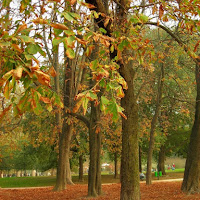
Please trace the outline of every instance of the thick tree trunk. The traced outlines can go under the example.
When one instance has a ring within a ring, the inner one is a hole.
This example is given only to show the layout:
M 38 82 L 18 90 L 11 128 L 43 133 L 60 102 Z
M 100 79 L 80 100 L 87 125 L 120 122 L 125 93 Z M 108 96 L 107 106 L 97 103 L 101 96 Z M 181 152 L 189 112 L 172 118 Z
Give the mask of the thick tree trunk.
M 79 158 L 79 181 L 82 182 L 84 181 L 83 176 L 83 162 L 84 164 L 83 159 L 83 155 L 80 155 Z
M 59 135 L 59 155 L 57 171 L 57 175 L 56 184 L 54 188 L 55 191 L 60 191 L 65 189 L 66 188 L 66 184 L 73 184 L 71 177 L 71 172 L 69 158 L 70 160 L 70 149 L 71 139 L 73 131 L 73 125 L 71 121 L 71 115 L 70 117 L 64 108 L 63 113 L 63 118 L 64 120 L 62 124 L 62 131 Z M 65 69 L 64 86 L 63 90 L 64 98 L 64 106 L 68 108 L 72 109 L 73 105 L 74 89 L 74 66 L 73 68 L 72 63 L 67 57 L 66 60 L 66 65 Z M 65 120 L 69 120 L 68 122 Z
M 154 147 L 155 139 L 155 131 L 158 118 L 160 110 L 161 104 L 162 95 L 163 87 L 164 79 L 163 81 L 164 75 L 164 66 L 162 63 L 161 67 L 161 71 L 158 83 L 158 88 L 157 97 L 155 113 L 152 120 L 151 124 L 150 137 L 149 146 L 148 150 L 147 165 L 146 183 L 147 185 L 152 184 L 152 171 L 151 173 L 152 165 L 152 160 Z
M 118 169 L 118 153 L 116 152 L 115 151 L 114 156 L 115 170 L 114 178 L 116 179 L 119 178 Z
M 133 79 L 134 75 L 131 73 L 131 69 L 132 65 L 129 61 L 129 65 L 125 66 L 121 65 L 120 68 L 120 72 L 123 77 L 128 85 L 128 89 L 124 91 L 125 95 L 121 102 L 122 107 L 125 109 L 125 114 L 127 119 L 122 118 L 122 145 L 121 166 L 121 191 L 120 200 L 140 200 L 140 195 L 139 172 L 139 160 L 138 137 L 138 107 L 135 96 L 134 91 L 134 86 Z
M 199 193 L 200 191 L 200 66 L 196 64 L 196 79 L 197 91 L 196 104 L 195 117 L 191 135 L 190 137 L 190 141 L 186 163 L 185 169 L 183 182 L 182 185 L 182 191 L 188 193 L 188 194 L 193 193 Z
M 94 102 L 91 102 L 91 117 L 90 121 L 89 138 L 89 143 L 90 161 L 89 165 L 88 182 L 88 196 L 91 197 L 95 197 L 99 195 L 99 182 L 98 184 L 99 179 L 99 175 L 96 175 L 102 170 L 99 170 L 100 161 L 98 160 L 99 158 L 98 146 L 100 137 L 98 135 L 101 133 L 96 133 L 96 126 L 100 116 L 99 110 L 99 106 L 95 107 L 94 104 Z
M 158 162 L 158 171 L 161 171 L 162 173 L 162 175 L 166 175 L 165 168 L 165 147 L 163 144 L 160 148 Z
M 67 183 L 72 184 L 71 177 L 69 173 L 69 171 L 70 171 L 68 162 L 69 160 L 69 155 L 70 147 L 69 149 L 70 144 L 70 140 L 72 133 L 72 125 L 64 124 L 63 125 L 62 133 L 60 133 L 59 146 L 59 155 L 57 171 L 57 175 L 56 184 L 54 188 L 54 191 L 59 191 L 64 190 L 66 189 L 66 185 Z

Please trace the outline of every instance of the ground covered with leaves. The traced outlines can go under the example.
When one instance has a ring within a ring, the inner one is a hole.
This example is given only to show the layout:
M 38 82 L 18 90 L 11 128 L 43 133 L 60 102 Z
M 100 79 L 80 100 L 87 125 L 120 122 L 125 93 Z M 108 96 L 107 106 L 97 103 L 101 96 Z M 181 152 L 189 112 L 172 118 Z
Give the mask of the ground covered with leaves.
M 52 187 L 40 188 L 6 189 L 0 189 L 0 200 L 82 200 L 87 199 L 87 185 L 71 185 L 73 186 L 68 186 L 66 190 L 61 192 L 53 192 Z M 181 182 L 155 182 L 151 185 L 147 187 L 145 183 L 141 183 L 141 200 L 187 200 L 200 199 L 200 194 L 192 195 L 186 195 L 180 191 Z M 115 200 L 119 199 L 120 193 L 120 184 L 107 184 L 102 186 L 103 191 L 103 195 L 95 199 L 102 200 Z M 95 198 L 90 198 L 91 200 Z

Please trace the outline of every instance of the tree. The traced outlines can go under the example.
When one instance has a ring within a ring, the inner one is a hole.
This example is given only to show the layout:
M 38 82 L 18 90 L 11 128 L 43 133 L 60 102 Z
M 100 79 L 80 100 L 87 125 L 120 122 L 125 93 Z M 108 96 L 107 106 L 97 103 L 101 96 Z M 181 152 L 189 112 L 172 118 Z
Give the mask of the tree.
M 182 185 L 182 191 L 189 193 L 197 193 L 200 191 L 199 184 L 200 171 L 199 166 L 200 156 L 199 158 L 200 148 L 200 135 L 199 122 L 200 118 L 199 113 L 200 106 L 199 102 L 200 98 L 200 77 L 199 79 L 200 68 L 199 64 L 196 64 L 196 69 L 195 74 L 196 74 L 197 94 L 196 101 L 195 114 L 195 118 L 194 123 L 192 128 L 192 132 L 190 138 L 190 142 L 188 152 L 185 169 L 183 182 Z

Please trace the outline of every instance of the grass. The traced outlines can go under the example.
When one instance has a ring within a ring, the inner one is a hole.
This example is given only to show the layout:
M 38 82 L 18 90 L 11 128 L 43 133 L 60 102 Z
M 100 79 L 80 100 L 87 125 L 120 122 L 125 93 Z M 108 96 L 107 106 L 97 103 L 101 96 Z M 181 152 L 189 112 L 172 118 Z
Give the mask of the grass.
M 39 187 L 50 186 L 54 186 L 56 182 L 56 177 L 48 176 L 41 176 L 39 177 L 12 177 L 0 178 L 0 187 L 3 188 L 7 188 L 24 187 Z M 102 183 L 119 183 L 119 179 L 114 179 L 114 176 L 112 175 L 102 175 Z M 84 175 L 84 181 L 79 183 L 78 176 L 73 176 L 72 179 L 74 183 L 79 184 L 87 184 L 87 175 Z
M 55 185 L 55 177 L 7 177 L 5 178 L 0 178 L 0 187 L 5 188 L 23 187 L 36 187 L 51 186 Z
M 56 182 L 56 177 L 48 176 L 41 176 L 39 177 L 16 177 L 0 178 L 0 187 L 5 188 L 28 187 L 39 187 L 50 186 L 54 186 Z M 166 170 L 167 174 L 167 177 L 163 177 L 160 179 L 173 178 L 177 178 L 182 177 L 182 173 L 184 172 L 184 169 L 177 169 L 173 170 Z M 108 175 L 103 174 L 102 177 L 102 183 L 118 183 L 121 181 L 118 179 L 114 179 L 114 175 Z M 84 175 L 84 180 L 83 182 L 79 182 L 77 174 L 76 176 L 73 176 L 72 179 L 75 184 L 87 184 L 87 175 Z M 153 174 L 154 180 L 155 178 Z
M 176 170 L 169 169 L 171 170 L 166 170 L 166 173 L 175 173 L 173 172 L 179 173 L 183 173 L 185 169 L 183 168 L 179 168 L 181 169 L 174 169 Z

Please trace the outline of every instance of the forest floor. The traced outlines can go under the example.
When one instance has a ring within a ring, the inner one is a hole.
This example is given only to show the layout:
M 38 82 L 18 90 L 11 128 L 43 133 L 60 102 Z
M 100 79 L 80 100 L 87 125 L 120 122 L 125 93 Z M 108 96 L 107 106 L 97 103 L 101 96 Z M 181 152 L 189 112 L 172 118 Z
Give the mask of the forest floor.
M 69 185 L 65 191 L 57 192 L 52 192 L 52 187 L 40 188 L 35 188 L 27 189 L 29 188 L 17 189 L 0 189 L 0 200 L 87 200 L 87 185 L 83 184 L 76 184 L 74 185 Z M 186 195 L 180 191 L 181 181 L 162 182 L 158 181 L 154 181 L 152 185 L 147 186 L 144 182 L 140 184 L 141 188 L 141 200 L 195 200 L 193 199 L 200 200 L 200 194 L 192 195 Z M 95 199 L 96 198 L 90 198 L 90 200 L 120 200 L 120 183 L 115 183 L 113 184 L 104 184 L 102 187 L 103 194 L 99 197 Z
M 88 199 L 87 196 L 87 184 L 76 184 L 74 185 L 69 185 L 65 191 L 57 192 L 52 192 L 52 186 L 48 187 L 28 188 L 0 188 L 0 200 L 84 200 Z M 152 185 L 146 186 L 145 181 L 141 181 L 140 185 L 141 189 L 141 200 L 200 200 L 200 194 L 192 195 L 187 195 L 181 192 L 181 186 L 183 174 L 181 173 L 170 173 L 166 176 L 160 177 L 160 181 L 155 177 Z M 102 187 L 103 194 L 97 198 L 90 198 L 90 200 L 120 200 L 120 183 L 104 183 Z

